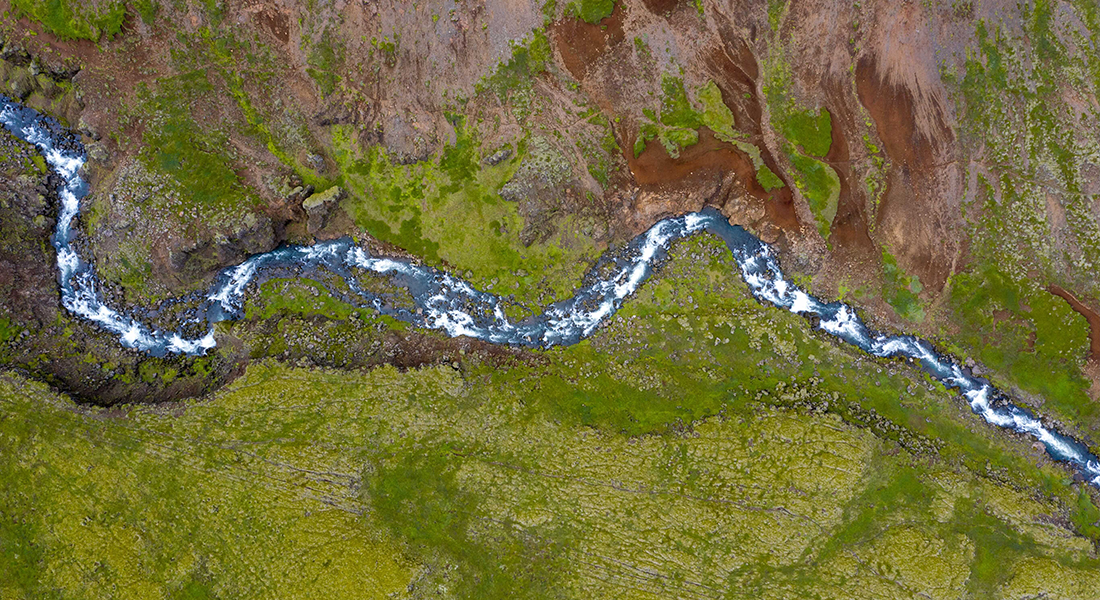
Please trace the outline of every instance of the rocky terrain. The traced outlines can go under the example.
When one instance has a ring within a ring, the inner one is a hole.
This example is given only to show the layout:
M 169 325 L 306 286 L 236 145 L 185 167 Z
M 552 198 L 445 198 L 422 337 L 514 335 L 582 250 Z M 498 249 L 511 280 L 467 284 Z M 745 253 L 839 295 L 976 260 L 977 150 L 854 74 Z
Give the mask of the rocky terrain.
M 206 288 L 220 269 L 282 244 L 350 236 L 379 254 L 410 257 L 460 274 L 481 288 L 510 297 L 519 315 L 568 296 L 601 252 L 629 240 L 663 217 L 712 206 L 776 247 L 786 270 L 819 297 L 850 301 L 875 327 L 924 335 L 1094 449 L 1100 449 L 1100 39 L 1100 12 L 1091 0 L 782 1 L 688 0 L 465 1 L 0 0 L 0 91 L 60 120 L 83 137 L 92 192 L 82 207 L 80 249 L 93 260 L 114 305 L 136 310 Z M 121 348 L 95 328 L 74 320 L 60 307 L 49 235 L 57 205 L 43 162 L 6 134 L 0 143 L 0 364 L 87 404 L 169 403 L 208 395 L 255 369 L 396 367 L 412 379 L 429 367 L 472 381 L 474 371 L 535 369 L 543 379 L 589 348 L 562 354 L 504 348 L 418 331 L 341 302 L 328 282 L 274 279 L 260 284 L 241 321 L 219 325 L 217 350 L 203 358 L 148 358 Z M 711 345 L 732 335 L 689 324 L 662 335 L 670 359 L 633 367 L 658 340 L 620 319 L 588 357 L 624 388 L 588 389 L 574 378 L 549 413 L 631 436 L 685 426 L 725 410 L 708 402 L 649 415 L 631 399 L 673 381 L 701 331 Z M 864 389 L 836 390 L 887 420 L 875 422 L 833 406 L 832 413 L 885 446 L 975 477 L 991 476 L 954 447 L 960 437 L 869 400 Z M 1044 513 L 1078 539 L 1098 540 L 1094 493 L 1034 477 L 1023 492 L 1053 503 Z M 805 345 L 755 332 L 751 357 L 792 361 L 800 387 L 825 369 Z M 653 282 L 656 296 L 673 324 L 721 303 Z M 757 367 L 727 357 L 692 377 L 753 381 Z M 971 543 L 957 561 L 985 543 L 969 529 Z M 941 446 L 906 442 L 916 432 Z M 1057 563 L 1093 569 L 1080 557 Z M 420 573 L 445 587 L 447 575 Z

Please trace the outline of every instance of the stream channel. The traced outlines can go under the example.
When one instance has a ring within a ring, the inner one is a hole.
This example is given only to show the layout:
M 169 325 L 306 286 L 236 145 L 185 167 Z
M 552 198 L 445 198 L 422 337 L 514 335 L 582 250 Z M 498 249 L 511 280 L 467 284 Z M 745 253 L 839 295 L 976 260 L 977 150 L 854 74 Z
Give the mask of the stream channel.
M 947 388 L 957 390 L 975 413 L 991 424 L 1025 434 L 1042 443 L 1051 457 L 1068 465 L 1082 479 L 1100 489 L 1100 461 L 1085 444 L 1048 426 L 1035 413 L 1018 405 L 986 379 L 975 376 L 951 357 L 938 352 L 926 341 L 910 335 L 891 335 L 869 329 L 850 306 L 839 302 L 821 302 L 784 278 L 773 249 L 740 227 L 732 225 L 714 209 L 664 219 L 620 249 L 606 253 L 590 271 L 572 298 L 547 306 L 541 314 L 514 322 L 505 315 L 504 300 L 445 272 L 402 259 L 376 257 L 346 238 L 306 246 L 288 245 L 252 257 L 220 273 L 209 291 L 190 300 L 194 307 L 185 314 L 184 322 L 175 332 L 156 328 L 105 304 L 93 264 L 82 259 L 73 246 L 75 233 L 73 225 L 89 186 L 80 173 L 87 157 L 81 141 L 55 120 L 0 96 L 0 123 L 19 138 L 34 145 L 61 180 L 57 192 L 60 204 L 52 242 L 57 254 L 58 278 L 62 304 L 67 310 L 118 336 L 121 345 L 156 356 L 172 354 L 201 355 L 215 346 L 214 323 L 240 318 L 250 283 L 274 274 L 327 272 L 344 279 L 356 303 L 421 328 L 440 330 L 451 336 L 468 336 L 493 343 L 541 348 L 574 344 L 593 333 L 665 260 L 671 242 L 706 231 L 723 239 L 739 266 L 741 275 L 756 300 L 807 317 L 813 326 L 876 357 L 911 359 Z M 396 295 L 365 290 L 358 282 L 357 275 L 382 275 L 411 295 L 415 309 L 395 301 Z

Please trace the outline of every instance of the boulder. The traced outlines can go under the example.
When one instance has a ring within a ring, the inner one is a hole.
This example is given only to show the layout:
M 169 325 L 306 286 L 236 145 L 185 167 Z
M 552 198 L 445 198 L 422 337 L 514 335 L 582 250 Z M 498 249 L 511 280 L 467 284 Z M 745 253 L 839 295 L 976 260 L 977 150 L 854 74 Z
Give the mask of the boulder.
M 36 80 L 25 68 L 17 68 L 12 70 L 9 76 L 8 86 L 13 96 L 17 99 L 21 101 L 27 98 L 36 88 Z
M 313 236 L 323 228 L 332 210 L 343 196 L 343 190 L 338 186 L 334 186 L 324 191 L 310 195 L 302 204 L 307 216 L 307 232 Z

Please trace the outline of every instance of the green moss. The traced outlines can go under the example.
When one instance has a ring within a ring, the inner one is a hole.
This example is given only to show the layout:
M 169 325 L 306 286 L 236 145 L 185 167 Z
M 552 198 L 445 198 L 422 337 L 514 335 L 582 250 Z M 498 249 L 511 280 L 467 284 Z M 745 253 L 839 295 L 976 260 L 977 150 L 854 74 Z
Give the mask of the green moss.
M 789 142 L 801 147 L 802 151 L 811 156 L 822 157 L 827 154 L 831 145 L 831 116 L 828 111 L 822 108 L 815 112 L 811 110 L 801 111 L 786 111 L 779 120 L 778 125 L 779 130 Z M 775 122 L 775 114 L 772 121 Z
M 497 66 L 492 73 L 475 86 L 477 93 L 490 91 L 496 94 L 502 102 L 507 101 L 512 105 L 513 113 L 522 121 L 528 117 L 534 100 L 533 95 L 533 83 L 535 78 L 546 71 L 550 63 L 552 56 L 549 39 L 543 31 L 537 30 L 531 33 L 530 38 L 513 44 L 511 57 Z
M 456 144 L 446 148 L 438 159 L 407 165 L 394 164 L 379 148 L 373 148 L 362 156 L 353 142 L 355 133 L 342 128 L 335 128 L 336 156 L 351 193 L 341 204 L 358 225 L 376 237 L 396 244 L 436 265 L 445 261 L 453 269 L 468 271 L 476 285 L 506 295 L 514 292 L 522 304 L 540 305 L 550 297 L 566 297 L 597 251 L 594 242 L 584 233 L 583 224 L 577 217 L 563 217 L 557 224 L 557 232 L 544 241 L 525 246 L 518 237 L 525 224 L 514 203 L 504 201 L 498 192 L 512 176 L 525 156 L 532 153 L 521 147 L 518 157 L 495 166 L 483 166 L 480 162 L 480 145 L 458 119 Z M 551 163 L 543 171 L 553 174 L 561 169 Z M 568 173 L 569 165 L 561 167 Z
M 5 344 L 19 334 L 19 326 L 6 316 L 0 316 L 0 344 Z
M 566 9 L 567 13 L 572 15 L 590 24 L 595 24 L 610 16 L 614 9 L 614 0 L 578 0 L 567 4 Z
M 784 186 L 783 181 L 765 165 L 762 165 L 757 168 L 756 175 L 758 182 L 764 187 L 765 191 L 770 192 Z
M 781 24 L 787 3 L 786 0 L 768 0 L 767 8 L 768 20 L 772 30 L 774 31 L 778 31 Z
M 235 159 L 226 152 L 231 146 L 225 133 L 209 124 L 201 125 L 192 117 L 191 108 L 197 99 L 215 90 L 204 71 L 192 71 L 175 77 L 159 80 L 155 88 L 139 89 L 142 109 L 149 117 L 143 136 L 144 146 L 140 154 L 149 169 L 170 176 L 178 188 L 181 197 L 202 214 L 210 214 L 228 210 L 238 211 L 243 207 L 258 201 L 237 177 Z
M 456 596 L 467 598 L 546 598 L 548 591 L 559 587 L 560 564 L 564 562 L 546 532 L 536 538 L 531 530 L 516 535 L 521 528 L 506 523 L 503 531 L 486 537 L 478 521 L 494 517 L 481 505 L 479 495 L 464 489 L 458 477 L 459 468 L 463 461 L 479 454 L 478 448 L 446 443 L 413 453 L 403 453 L 397 460 L 383 462 L 368 471 L 366 494 L 377 513 L 378 521 L 386 524 L 395 536 L 407 540 L 423 560 L 431 560 L 434 553 L 441 552 L 459 568 Z
M 355 307 L 333 297 L 321 283 L 306 279 L 271 279 L 260 285 L 260 302 L 250 303 L 246 308 L 246 319 L 269 319 L 280 315 L 291 314 L 306 316 L 323 316 L 331 319 L 344 320 L 356 311 Z
M 924 289 L 919 277 L 907 275 L 897 264 L 896 258 L 883 248 L 882 254 L 883 268 L 883 297 L 895 310 L 900 317 L 919 322 L 924 320 L 925 314 L 924 309 L 918 295 Z
M 64 0 L 13 0 L 12 7 L 17 15 L 26 16 L 41 23 L 45 29 L 65 40 L 87 39 L 96 42 L 102 37 L 109 39 L 119 34 L 126 12 L 125 3 L 118 1 L 111 1 L 95 6 Z
M 794 170 L 794 183 L 806 199 L 817 223 L 818 231 L 824 239 L 828 240 L 831 230 L 831 225 L 837 211 L 840 188 L 839 177 L 833 169 L 822 162 L 793 151 L 789 145 L 785 147 Z
M 644 151 L 646 142 L 653 139 L 659 140 L 671 157 L 677 158 L 681 149 L 698 143 L 698 134 L 697 129 L 703 125 L 704 114 L 697 111 L 693 108 L 680 78 L 665 74 L 662 77 L 662 94 L 659 114 L 651 109 L 644 109 L 643 113 L 648 120 L 641 125 L 634 147 L 634 152 L 636 157 Z
M 343 45 L 338 39 L 334 39 L 330 31 L 326 29 L 316 43 L 312 44 L 309 50 L 307 72 L 314 81 L 324 96 L 328 96 L 334 93 L 341 80 L 340 74 L 343 70 L 345 53 Z
M 137 12 L 143 22 L 147 25 L 153 24 L 160 10 L 160 6 L 157 0 L 133 0 L 132 5 Z

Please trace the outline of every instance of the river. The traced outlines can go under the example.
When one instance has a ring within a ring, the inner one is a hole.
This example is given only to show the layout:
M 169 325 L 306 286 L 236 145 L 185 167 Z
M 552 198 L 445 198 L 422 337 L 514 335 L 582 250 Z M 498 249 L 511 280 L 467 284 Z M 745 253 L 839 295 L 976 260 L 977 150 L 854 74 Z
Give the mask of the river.
M 957 390 L 978 416 L 997 426 L 1028 435 L 1042 443 L 1053 458 L 1068 465 L 1085 480 L 1100 489 L 1100 461 L 1084 444 L 1045 425 L 1037 415 L 1018 405 L 984 378 L 978 377 L 926 341 L 910 335 L 891 335 L 869 329 L 848 304 L 820 301 L 785 279 L 773 249 L 740 227 L 732 225 L 713 208 L 660 221 L 621 249 L 603 255 L 572 298 L 546 306 L 541 314 L 514 322 L 505 315 L 502 299 L 445 272 L 406 260 L 374 256 L 347 238 L 306 246 L 288 245 L 253 257 L 220 273 L 180 331 L 166 331 L 149 325 L 104 303 L 94 265 L 82 259 L 74 248 L 74 222 L 89 188 L 80 173 L 87 157 L 79 139 L 56 121 L 0 96 L 0 123 L 19 138 L 36 146 L 61 181 L 57 191 L 60 205 L 52 242 L 57 254 L 59 290 L 64 308 L 118 336 L 121 345 L 157 356 L 171 354 L 202 355 L 217 344 L 213 324 L 241 317 L 244 299 L 258 277 L 292 267 L 298 272 L 326 271 L 342 278 L 359 304 L 419 327 L 441 331 L 450 336 L 467 336 L 494 343 L 540 348 L 574 344 L 592 334 L 665 261 L 670 243 L 705 231 L 724 240 L 753 296 L 761 302 L 807 317 L 814 327 L 879 358 L 910 358 L 947 388 Z M 368 291 L 358 284 L 356 274 L 374 274 L 388 277 L 393 285 L 408 290 L 416 308 L 399 305 L 391 295 Z

